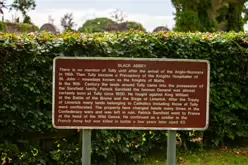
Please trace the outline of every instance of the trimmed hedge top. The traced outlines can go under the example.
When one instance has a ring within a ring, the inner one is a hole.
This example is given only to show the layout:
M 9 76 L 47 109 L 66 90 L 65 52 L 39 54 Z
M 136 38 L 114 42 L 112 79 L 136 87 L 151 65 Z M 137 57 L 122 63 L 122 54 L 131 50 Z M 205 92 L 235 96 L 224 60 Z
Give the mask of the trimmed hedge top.
M 88 54 L 88 53 L 77 55 L 82 56 L 86 55 L 91 56 L 123 56 L 127 55 L 130 56 L 129 52 L 133 49 L 140 50 L 144 49 L 153 54 L 148 54 L 139 50 L 139 54 L 133 54 L 134 57 L 168 57 L 168 56 L 176 58 L 175 54 L 179 54 L 179 58 L 198 58 L 193 55 L 195 53 L 187 49 L 198 49 L 198 51 L 203 50 L 209 46 L 214 49 L 207 49 L 209 54 L 216 50 L 215 46 L 227 47 L 238 50 L 236 52 L 244 55 L 247 54 L 248 35 L 244 33 L 185 33 L 165 32 L 151 33 L 131 31 L 126 33 L 85 33 L 71 32 L 55 35 L 47 33 L 12 34 L 0 33 L 1 48 L 17 48 L 21 49 L 29 45 L 37 46 L 37 49 L 32 49 L 28 51 L 40 53 L 46 52 L 54 48 L 67 49 L 72 46 L 81 46 L 85 48 L 82 49 L 93 48 L 100 48 L 96 52 L 101 54 Z M 203 56 L 199 54 L 200 58 L 210 59 L 211 57 L 204 55 Z M 163 53 L 158 54 L 158 49 L 163 50 Z M 176 53 L 174 54 L 167 54 L 167 53 L 171 51 Z M 116 46 L 119 46 L 118 51 L 115 51 Z M 65 56 L 74 56 L 71 53 Z
M 151 33 L 140 31 L 130 30 L 132 31 L 126 32 L 118 32 L 114 33 L 110 32 L 98 33 L 90 33 L 72 32 L 68 32 L 60 34 L 55 34 L 43 32 L 41 33 L 34 32 L 30 33 L 16 34 L 12 34 L 0 32 L 0 39 L 3 40 L 10 38 L 16 40 L 20 39 L 25 40 L 33 40 L 33 39 L 45 41 L 50 41 L 54 40 L 63 39 L 65 42 L 69 39 L 75 42 L 76 41 L 92 41 L 92 39 L 99 41 L 117 40 L 132 39 L 137 40 L 142 39 L 149 39 L 153 38 L 160 39 L 175 39 L 190 40 L 193 42 L 202 41 L 206 41 L 210 42 L 215 41 L 230 42 L 239 39 L 246 41 L 247 38 L 248 40 L 248 34 L 241 32 L 239 33 L 233 32 L 205 33 L 199 32 L 193 33 L 187 32 L 161 32 Z M 84 39 L 89 39 L 87 40 Z

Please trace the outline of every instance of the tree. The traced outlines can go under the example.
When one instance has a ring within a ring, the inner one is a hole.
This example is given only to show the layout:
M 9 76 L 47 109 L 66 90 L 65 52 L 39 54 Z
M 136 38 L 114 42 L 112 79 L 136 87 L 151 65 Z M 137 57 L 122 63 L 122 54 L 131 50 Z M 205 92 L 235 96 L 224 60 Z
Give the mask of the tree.
M 0 0 L 0 13 L 3 14 L 4 14 L 3 11 L 4 8 L 6 8 L 5 0 Z
M 84 32 L 88 31 L 93 32 L 97 32 L 114 31 L 121 31 L 121 32 L 130 30 L 130 29 L 146 31 L 144 27 L 139 23 L 135 22 L 131 22 L 125 21 L 127 22 L 118 23 L 110 19 L 106 18 L 97 18 L 95 19 L 89 20 L 85 22 L 81 28 L 79 28 L 79 31 Z
M 204 32 L 209 31 L 209 32 L 218 31 L 237 31 L 235 32 L 243 31 L 244 24 L 246 20 L 247 16 L 246 15 L 248 13 L 246 9 L 245 4 L 248 0 L 190 0 L 192 1 L 186 0 L 172 0 L 173 5 L 176 9 L 175 17 L 176 23 L 174 31 L 200 31 Z M 243 19 L 242 14 L 246 14 L 244 18 Z
M 28 11 L 30 10 L 34 10 L 36 6 L 35 0 L 14 0 L 14 1 L 11 5 L 10 10 L 13 10 L 14 9 L 18 11 L 19 10 L 25 18 L 25 15 L 26 17 Z
M 32 24 L 30 16 L 26 15 L 24 18 L 23 23 L 30 24 Z
M 127 24 L 128 30 L 133 29 L 135 30 L 146 31 L 146 30 L 141 23 L 130 21 L 126 22 L 129 24 Z
M 83 25 L 80 29 L 79 27 L 79 31 L 84 32 L 88 31 L 93 32 L 102 32 L 106 31 L 106 28 L 111 25 L 116 23 L 112 20 L 107 18 L 94 18 L 96 19 L 87 20 Z
M 118 9 L 111 13 L 113 15 L 111 16 L 115 21 L 111 20 L 113 19 L 105 18 L 98 18 L 86 21 L 85 23 L 79 30 L 83 32 L 88 31 L 95 32 L 114 31 L 121 31 L 121 32 L 130 30 L 130 29 L 146 31 L 144 27 L 139 23 L 131 21 L 132 22 L 126 21 L 125 21 L 123 12 Z
M 125 15 L 124 14 L 121 10 L 117 9 L 111 13 L 111 17 L 118 23 L 122 23 L 125 19 Z
M 107 26 L 107 31 L 127 31 L 132 29 L 137 30 L 139 30 L 146 31 L 144 27 L 139 23 L 131 21 L 125 21 L 125 19 L 126 15 L 121 10 L 117 9 L 111 13 L 111 17 L 118 23 L 114 24 L 113 24 L 108 27 Z
M 61 19 L 61 25 L 64 29 L 64 31 L 71 30 L 72 30 L 72 29 L 75 24 L 73 21 L 73 17 L 72 13 L 66 13 Z

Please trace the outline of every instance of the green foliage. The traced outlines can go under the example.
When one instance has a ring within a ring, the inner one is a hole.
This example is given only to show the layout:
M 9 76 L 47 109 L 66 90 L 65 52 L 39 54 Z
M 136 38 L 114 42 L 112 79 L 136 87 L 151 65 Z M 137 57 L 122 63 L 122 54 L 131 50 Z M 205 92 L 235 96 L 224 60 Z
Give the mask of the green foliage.
M 136 164 L 140 161 L 142 157 L 147 156 L 147 153 L 160 142 L 164 141 L 165 138 L 166 140 L 166 136 L 164 132 L 143 131 L 112 131 L 102 130 L 96 132 L 94 137 L 92 138 L 94 139 L 93 144 L 93 148 L 92 148 L 94 155 L 94 157 L 100 158 L 100 163 L 101 162 L 105 159 L 108 161 L 105 163 L 114 164 L 119 164 L 124 162 L 125 161 L 128 163 L 132 163 Z M 101 140 L 104 139 L 106 140 Z M 103 159 L 102 161 L 101 158 Z
M 6 25 L 8 23 L 4 22 L 0 22 L 0 31 L 5 31 Z
M 128 22 L 127 27 L 128 25 L 128 30 L 134 29 L 135 30 L 146 31 L 146 30 L 142 25 L 142 24 L 135 22 Z
M 50 152 L 52 159 L 55 160 L 57 165 L 65 165 L 63 164 L 70 165 L 80 165 L 82 164 L 80 159 L 79 159 L 81 156 L 81 151 L 79 145 L 71 142 L 72 141 L 68 142 L 66 139 L 62 139 L 55 142 L 57 146 L 57 149 L 53 151 Z
M 27 14 L 24 18 L 23 23 L 28 24 L 32 24 L 31 19 Z
M 173 58 L 206 59 L 211 62 L 211 94 L 210 109 L 211 115 L 210 127 L 206 132 L 209 136 L 209 140 L 217 144 L 227 138 L 234 139 L 240 137 L 248 138 L 247 124 L 248 116 L 248 49 L 248 36 L 244 33 L 185 33 L 165 32 L 151 33 L 132 31 L 125 33 L 84 33 L 70 32 L 56 35 L 44 33 L 24 34 L 12 34 L 0 33 L 0 126 L 0 151 L 1 157 L 8 157 L 20 164 L 41 164 L 45 162 L 52 164 L 80 164 L 79 139 L 79 134 L 72 131 L 56 130 L 52 128 L 51 118 L 52 100 L 52 61 L 54 57 L 59 56 L 124 57 L 145 58 Z M 92 133 L 92 157 L 96 160 L 113 164 L 119 164 L 125 160 L 137 164 L 152 148 L 165 145 L 166 135 L 165 131 L 121 131 L 99 130 Z M 56 146 L 43 144 L 45 140 L 53 143 L 55 138 Z
M 235 31 L 237 32 L 244 31 L 244 25 L 248 17 L 247 16 L 248 13 L 246 8 L 246 4 L 247 0 L 240 1 L 238 0 L 229 0 L 225 1 L 213 0 L 195 0 L 191 1 L 185 0 L 172 0 L 173 5 L 176 9 L 176 18 L 175 16 L 176 24 L 175 31 L 182 31 L 186 32 L 190 31 L 192 32 L 199 31 L 203 32 L 226 31 Z
M 31 164 L 37 164 L 44 165 L 46 164 L 46 160 L 45 159 L 41 154 L 39 150 L 39 148 L 28 146 L 26 146 L 26 150 L 22 152 L 19 147 L 15 144 L 0 144 L 1 162 L 1 164 L 8 163 L 6 164 L 11 163 L 20 165 Z
M 26 23 L 24 24 L 19 24 L 18 26 L 20 30 L 20 32 L 27 32 L 38 31 L 38 27 L 28 23 L 29 24 Z
M 248 148 L 243 148 L 238 147 L 231 150 L 227 150 L 223 149 L 222 150 L 218 149 L 214 150 L 213 149 L 209 150 L 194 152 L 191 151 L 187 152 L 183 151 L 181 152 L 177 152 L 177 157 L 180 159 L 177 159 L 177 164 L 182 165 L 186 164 L 189 165 L 218 165 L 222 164 L 231 165 L 247 165 L 247 156 Z M 166 163 L 166 159 L 164 151 L 157 151 L 157 153 L 150 156 L 142 161 L 142 165 L 169 165 Z
M 88 20 L 85 22 L 81 28 L 79 28 L 79 31 L 84 32 L 101 32 L 105 31 L 105 28 L 115 23 L 113 20 L 106 18 L 95 18 L 97 19 Z
M 133 29 L 135 30 L 146 31 L 144 27 L 139 23 L 135 22 L 124 22 L 118 23 L 110 19 L 106 18 L 97 18 L 95 19 L 86 21 L 83 26 L 84 27 L 79 28 L 79 31 L 84 32 L 97 32 L 114 31 L 127 31 Z
M 10 28 L 15 29 L 17 33 L 18 32 L 24 33 L 27 32 L 38 31 L 39 28 L 36 26 L 32 24 L 24 23 L 18 23 L 4 22 L 0 22 L 0 32 L 8 32 L 8 28 L 10 25 Z
M 14 1 L 11 5 L 11 6 L 10 10 L 14 10 L 12 9 L 19 10 L 22 14 L 23 16 L 27 16 L 26 15 L 29 10 L 34 10 L 36 6 L 35 0 L 14 0 Z
M 177 13 L 177 19 L 176 26 L 175 30 L 178 31 L 190 31 L 192 32 L 197 31 L 201 28 L 200 21 L 198 15 L 198 13 L 194 11 L 187 11 L 183 12 Z
M 3 11 L 4 8 L 6 8 L 6 5 L 4 0 L 0 0 L 0 14 L 4 14 Z

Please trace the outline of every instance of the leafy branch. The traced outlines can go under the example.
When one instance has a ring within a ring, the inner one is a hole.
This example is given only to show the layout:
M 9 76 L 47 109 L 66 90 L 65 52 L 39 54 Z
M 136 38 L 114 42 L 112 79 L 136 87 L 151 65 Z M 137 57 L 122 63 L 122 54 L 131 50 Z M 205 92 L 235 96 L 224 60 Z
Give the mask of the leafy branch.
M 14 1 L 11 5 L 10 10 L 13 10 L 14 9 L 18 11 L 18 10 L 23 14 L 21 15 L 26 16 L 28 11 L 30 10 L 34 10 L 36 6 L 36 4 L 34 0 L 14 0 Z

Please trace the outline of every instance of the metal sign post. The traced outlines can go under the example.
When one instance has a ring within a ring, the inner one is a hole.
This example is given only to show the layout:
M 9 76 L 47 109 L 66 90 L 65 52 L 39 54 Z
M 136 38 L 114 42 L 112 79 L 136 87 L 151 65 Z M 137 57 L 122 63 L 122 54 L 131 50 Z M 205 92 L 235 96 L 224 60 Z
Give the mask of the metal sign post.
M 168 131 L 167 146 L 167 164 L 170 165 L 176 165 L 176 131 L 172 130 L 170 130 Z
M 91 130 L 89 129 L 82 129 L 82 165 L 91 165 Z

